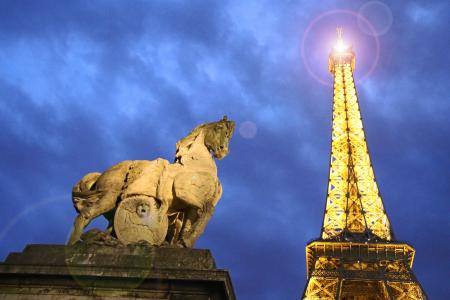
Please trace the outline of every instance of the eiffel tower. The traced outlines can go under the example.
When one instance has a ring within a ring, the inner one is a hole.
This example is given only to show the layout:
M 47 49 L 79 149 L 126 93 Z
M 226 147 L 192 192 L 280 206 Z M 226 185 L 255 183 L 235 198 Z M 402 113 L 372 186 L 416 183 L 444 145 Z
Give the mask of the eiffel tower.
M 338 28 L 338 39 L 329 56 L 329 70 L 334 76 L 333 114 L 332 131 L 331 155 L 326 205 L 320 238 L 311 242 L 306 246 L 307 280 L 302 299 L 346 299 L 350 300 L 407 299 L 427 299 L 423 289 L 411 270 L 415 253 L 414 249 L 411 245 L 396 240 L 382 201 L 375 178 L 366 142 L 353 75 L 355 64 L 355 55 L 351 47 L 345 44 L 342 37 L 342 28 Z

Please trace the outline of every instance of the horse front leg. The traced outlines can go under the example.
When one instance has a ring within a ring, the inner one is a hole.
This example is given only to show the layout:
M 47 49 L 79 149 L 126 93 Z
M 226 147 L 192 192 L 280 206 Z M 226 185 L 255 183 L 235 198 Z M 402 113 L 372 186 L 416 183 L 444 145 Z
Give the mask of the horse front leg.
M 185 220 L 181 233 L 179 242 L 182 246 L 186 247 L 191 248 L 199 237 L 203 233 L 206 226 L 214 212 L 214 206 L 209 203 L 200 209 L 196 207 L 192 207 L 188 209 L 186 213 Z

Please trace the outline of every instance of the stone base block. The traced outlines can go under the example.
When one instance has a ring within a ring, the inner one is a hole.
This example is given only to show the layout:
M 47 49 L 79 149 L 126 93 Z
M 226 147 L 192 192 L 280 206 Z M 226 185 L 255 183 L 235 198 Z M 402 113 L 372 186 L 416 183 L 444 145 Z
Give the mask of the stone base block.
M 4 262 L 0 264 L 0 299 L 14 300 L 31 299 L 47 300 L 62 299 L 72 300 L 99 299 L 141 299 L 192 300 L 196 299 L 203 300 L 235 299 L 234 293 L 230 277 L 227 271 L 216 268 L 214 260 L 209 250 L 178 248 L 156 248 L 143 245 L 135 245 L 123 247 L 110 247 L 102 245 L 80 243 L 74 246 L 54 245 L 29 245 L 20 253 L 11 253 Z

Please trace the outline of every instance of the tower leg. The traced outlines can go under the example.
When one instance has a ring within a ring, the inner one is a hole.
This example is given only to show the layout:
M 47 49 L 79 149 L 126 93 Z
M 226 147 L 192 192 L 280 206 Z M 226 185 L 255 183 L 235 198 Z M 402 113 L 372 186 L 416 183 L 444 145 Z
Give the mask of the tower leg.
M 315 300 L 319 299 L 328 300 L 332 300 L 339 299 L 338 294 L 339 278 L 335 277 L 326 277 L 312 276 L 308 281 L 303 299 L 306 300 Z

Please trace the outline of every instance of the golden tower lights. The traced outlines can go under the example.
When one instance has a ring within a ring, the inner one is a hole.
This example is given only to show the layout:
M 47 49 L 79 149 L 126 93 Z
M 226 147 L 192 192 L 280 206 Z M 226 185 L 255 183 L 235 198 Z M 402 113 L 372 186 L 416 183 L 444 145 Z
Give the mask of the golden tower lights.
M 355 65 L 355 55 L 351 46 L 344 44 L 342 28 L 337 28 L 338 39 L 329 56 L 329 70 L 334 77 L 333 115 L 332 130 L 331 153 L 327 198 L 321 234 L 320 238 L 309 243 L 306 248 L 307 272 L 308 279 L 302 299 L 352 299 L 357 300 L 368 299 L 427 299 L 423 290 L 411 270 L 415 251 L 410 245 L 394 240 L 392 230 L 376 182 L 367 146 L 353 76 Z

